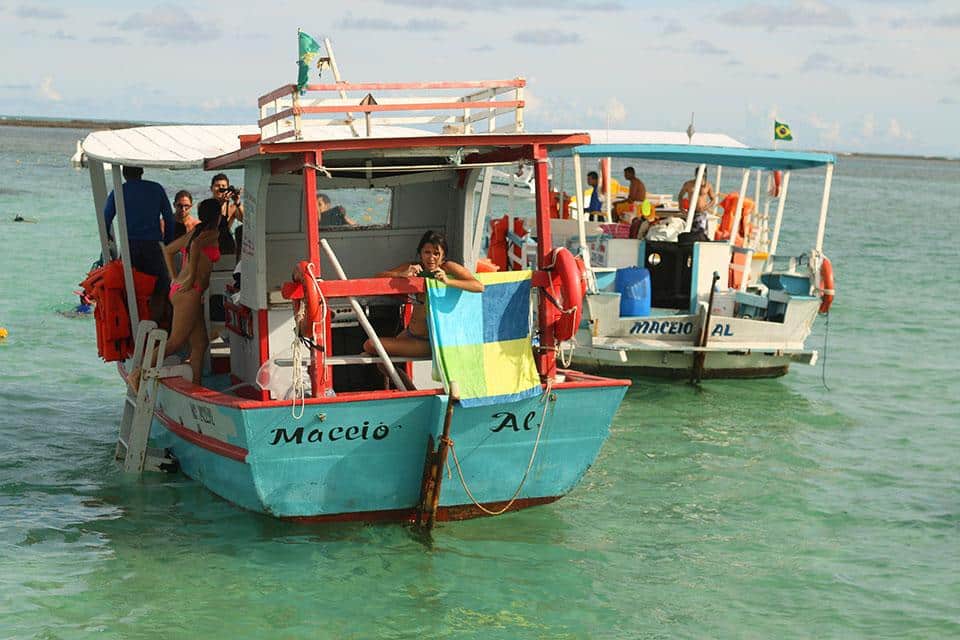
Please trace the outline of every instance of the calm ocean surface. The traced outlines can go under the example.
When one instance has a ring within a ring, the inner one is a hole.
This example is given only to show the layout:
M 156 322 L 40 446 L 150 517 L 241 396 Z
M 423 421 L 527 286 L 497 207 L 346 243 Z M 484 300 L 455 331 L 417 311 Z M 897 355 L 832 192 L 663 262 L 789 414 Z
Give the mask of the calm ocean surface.
M 502 517 L 441 525 L 429 550 L 399 526 L 307 526 L 283 523 L 236 509 L 181 475 L 123 478 L 112 461 L 123 391 L 115 369 L 97 359 L 93 320 L 58 316 L 76 303 L 72 293 L 99 251 L 87 174 L 68 167 L 79 130 L 0 128 L 0 323 L 11 335 L 0 346 L 0 638 L 373 638 L 830 638 L 960 638 L 960 307 L 960 257 L 954 237 L 960 224 L 960 162 L 841 158 L 837 164 L 825 248 L 836 266 L 838 293 L 830 318 L 825 390 L 820 367 L 795 367 L 785 379 L 758 382 L 708 381 L 699 390 L 682 383 L 635 380 L 599 459 L 573 494 L 554 504 Z M 808 250 L 814 239 L 820 177 L 794 175 L 790 195 L 810 206 L 786 222 L 784 249 Z M 147 172 L 168 188 L 205 193 L 209 177 L 200 173 Z M 825 324 L 821 318 L 809 345 L 822 348 Z M 651 177 L 649 189 L 676 192 L 676 179 L 660 185 Z M 12 224 L 16 212 L 38 223 Z

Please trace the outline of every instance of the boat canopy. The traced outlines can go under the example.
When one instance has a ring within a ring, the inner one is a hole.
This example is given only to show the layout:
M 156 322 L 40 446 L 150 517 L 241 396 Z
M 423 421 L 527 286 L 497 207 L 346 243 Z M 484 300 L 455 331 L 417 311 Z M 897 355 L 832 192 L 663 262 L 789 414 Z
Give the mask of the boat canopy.
M 632 131 L 589 131 L 593 143 L 570 148 L 552 150 L 550 156 L 560 158 L 576 155 L 583 157 L 614 157 L 659 160 L 700 164 L 716 164 L 722 166 L 770 170 L 806 169 L 835 163 L 835 156 L 827 153 L 805 152 L 751 148 L 725 135 L 695 133 L 689 142 L 685 133 Z
M 215 156 L 238 149 L 240 145 L 239 136 L 259 133 L 257 126 L 224 125 L 162 125 L 92 132 L 82 142 L 83 151 L 89 159 L 107 163 L 157 168 L 184 169 L 202 168 L 205 157 Z
M 83 140 L 82 147 L 87 158 L 105 163 L 137 166 L 149 168 L 188 169 L 203 169 L 205 159 L 217 157 L 239 151 L 241 147 L 240 136 L 259 136 L 261 129 L 256 125 L 158 125 L 92 132 Z M 326 126 L 321 128 L 306 127 L 304 131 L 304 140 L 335 140 L 353 138 L 354 134 L 345 126 Z M 415 137 L 429 135 L 429 132 L 407 127 L 379 127 L 376 138 Z

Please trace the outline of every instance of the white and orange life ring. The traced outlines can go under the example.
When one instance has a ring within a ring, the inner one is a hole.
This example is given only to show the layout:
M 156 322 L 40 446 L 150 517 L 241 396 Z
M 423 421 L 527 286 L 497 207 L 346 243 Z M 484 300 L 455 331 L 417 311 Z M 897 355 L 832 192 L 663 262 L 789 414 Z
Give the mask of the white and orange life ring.
M 828 313 L 835 297 L 835 287 L 834 274 L 831 261 L 824 255 L 820 267 L 820 274 L 821 304 L 819 308 L 819 313 L 823 314 Z
M 573 338 L 579 327 L 582 315 L 582 304 L 586 287 L 585 270 L 583 262 L 573 257 L 569 250 L 563 247 L 559 247 L 552 250 L 550 257 L 552 269 L 550 292 L 558 313 L 554 314 L 554 335 L 558 341 L 565 341 Z

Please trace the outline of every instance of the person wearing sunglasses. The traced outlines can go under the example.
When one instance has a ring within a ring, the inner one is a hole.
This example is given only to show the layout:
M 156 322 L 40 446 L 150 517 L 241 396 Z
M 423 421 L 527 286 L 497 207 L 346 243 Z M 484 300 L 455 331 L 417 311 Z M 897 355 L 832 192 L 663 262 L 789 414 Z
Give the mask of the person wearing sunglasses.
M 178 238 L 193 230 L 195 226 L 199 223 L 199 220 L 192 215 L 193 200 L 192 195 L 189 191 L 181 190 L 176 193 L 173 201 L 174 223 L 174 239 Z

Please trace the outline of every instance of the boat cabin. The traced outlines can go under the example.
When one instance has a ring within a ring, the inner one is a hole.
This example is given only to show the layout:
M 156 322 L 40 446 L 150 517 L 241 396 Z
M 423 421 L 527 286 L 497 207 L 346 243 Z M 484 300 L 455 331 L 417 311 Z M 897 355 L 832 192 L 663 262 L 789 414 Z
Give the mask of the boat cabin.
M 373 335 L 394 336 L 401 331 L 411 298 L 425 294 L 423 279 L 373 277 L 404 262 L 415 262 L 417 243 L 426 230 L 440 231 L 448 237 L 450 259 L 477 270 L 493 173 L 499 168 L 526 165 L 536 186 L 540 236 L 547 239 L 537 267 L 543 270 L 550 246 L 547 197 L 547 152 L 588 142 L 583 133 L 528 134 L 523 131 L 523 79 L 501 81 L 448 83 L 344 83 L 308 86 L 305 95 L 289 84 L 259 98 L 260 118 L 256 127 L 205 126 L 153 127 L 93 133 L 83 144 L 90 166 L 104 255 L 110 254 L 101 212 L 107 191 L 103 165 L 113 165 L 113 188 L 121 193 L 119 165 L 243 171 L 244 232 L 240 254 L 240 292 L 227 295 L 223 287 L 233 281 L 233 258 L 225 255 L 216 267 L 207 297 L 224 296 L 222 319 L 208 300 L 205 309 L 211 343 L 209 385 L 219 390 L 260 401 L 289 399 L 297 393 L 316 398 L 383 390 L 385 376 L 402 392 L 392 364 L 405 367 L 418 392 L 436 392 L 429 359 L 386 358 L 362 353 L 362 344 Z M 299 338 L 294 301 L 285 297 L 285 284 L 315 279 L 324 318 L 309 346 Z M 556 374 L 555 351 L 545 346 L 537 355 L 538 368 L 545 381 Z M 549 311 L 540 310 L 539 342 L 550 345 Z M 127 256 L 122 197 L 117 200 L 122 256 Z M 396 91 L 430 92 L 426 97 L 393 97 Z M 132 325 L 137 327 L 135 292 L 129 291 Z M 303 277 L 302 262 L 310 264 L 310 278 Z M 542 272 L 534 277 L 534 286 L 547 280 Z M 310 377 L 305 391 L 298 370 Z M 471 93 L 451 96 L 451 90 Z

